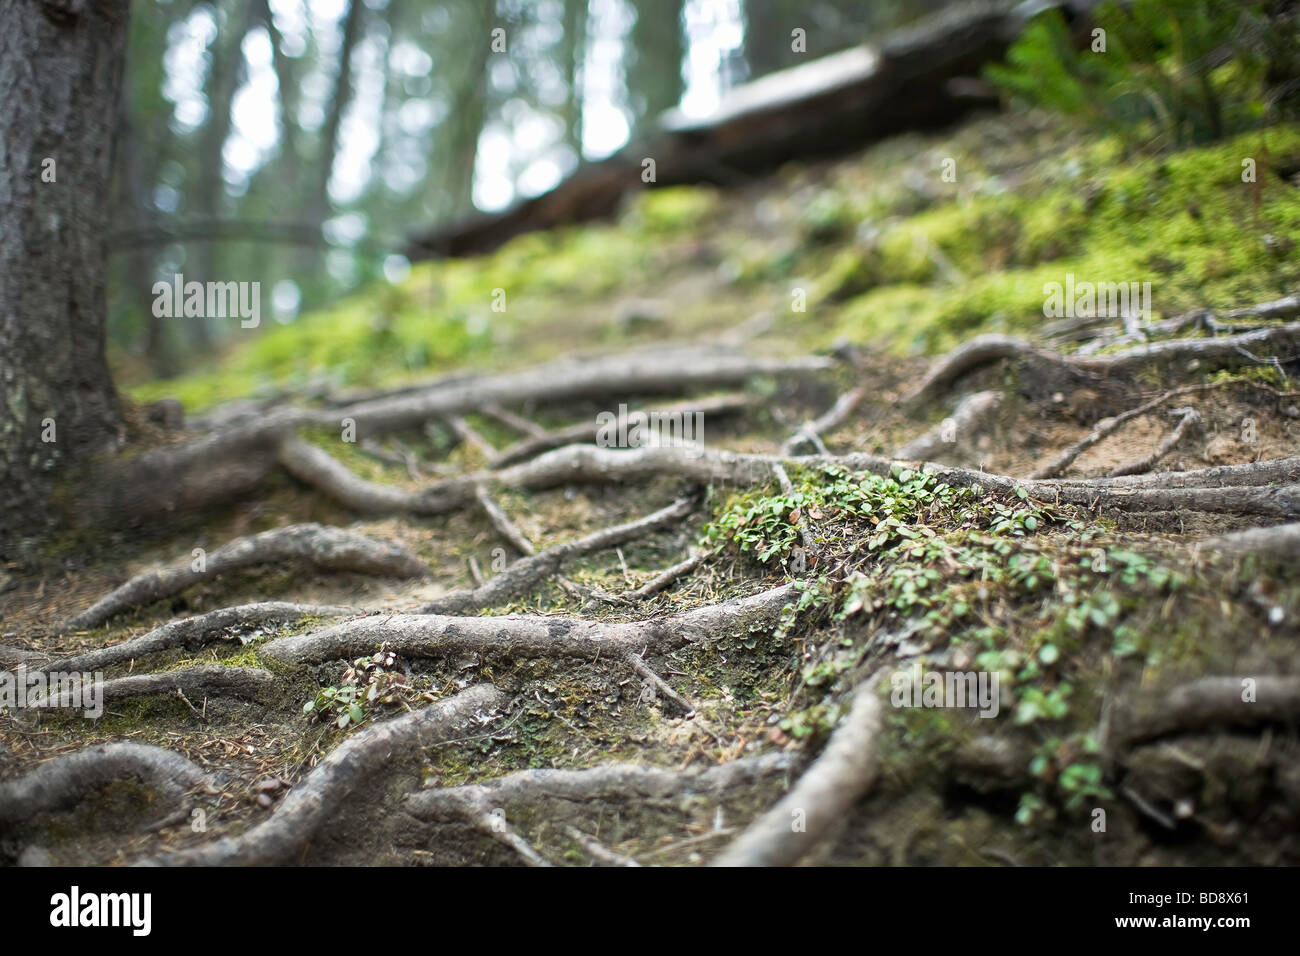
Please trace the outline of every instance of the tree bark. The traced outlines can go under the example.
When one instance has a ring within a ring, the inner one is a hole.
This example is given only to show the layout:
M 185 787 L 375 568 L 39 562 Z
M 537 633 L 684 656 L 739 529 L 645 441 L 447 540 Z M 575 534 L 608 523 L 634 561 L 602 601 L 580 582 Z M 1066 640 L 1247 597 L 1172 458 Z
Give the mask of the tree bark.
M 54 467 L 64 460 L 81 458 L 116 441 L 121 429 L 121 407 L 105 360 L 106 270 L 103 240 L 128 22 L 128 0 L 7 0 L 0 8 L 0 185 L 0 489 L 0 555 L 14 558 L 18 536 L 38 529 L 47 515 Z

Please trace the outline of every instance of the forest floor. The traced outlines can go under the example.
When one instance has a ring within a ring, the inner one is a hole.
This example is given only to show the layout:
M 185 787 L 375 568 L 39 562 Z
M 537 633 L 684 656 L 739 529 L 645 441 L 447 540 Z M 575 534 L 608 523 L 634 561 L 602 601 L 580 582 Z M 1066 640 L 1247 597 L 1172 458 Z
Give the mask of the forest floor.
M 1296 520 L 1300 509 L 1300 302 L 1300 128 L 1159 158 L 1130 156 L 1042 119 L 990 116 L 938 135 L 901 137 L 844 160 L 800 167 L 726 191 L 673 189 L 642 194 L 616 223 L 523 237 L 484 259 L 416 266 L 410 277 L 239 343 L 207 373 L 133 387 L 131 446 L 102 475 L 151 476 L 125 510 L 94 509 L 68 494 L 84 525 L 0 574 L 0 666 L 102 673 L 110 692 L 98 720 L 72 707 L 0 711 L 0 863 L 698 864 L 712 861 L 883 864 L 1272 864 L 1300 862 L 1300 639 Z M 1111 317 L 1043 318 L 1044 282 L 1151 281 L 1154 313 L 1146 324 Z M 700 447 L 596 448 L 596 421 L 624 406 L 704 411 Z M 901 676 L 962 672 L 997 680 L 996 708 L 897 705 Z M 189 427 L 166 429 L 154 400 L 177 395 Z M 197 440 L 216 444 L 186 472 L 172 459 Z M 1259 180 L 1242 183 L 1242 156 L 1258 159 Z

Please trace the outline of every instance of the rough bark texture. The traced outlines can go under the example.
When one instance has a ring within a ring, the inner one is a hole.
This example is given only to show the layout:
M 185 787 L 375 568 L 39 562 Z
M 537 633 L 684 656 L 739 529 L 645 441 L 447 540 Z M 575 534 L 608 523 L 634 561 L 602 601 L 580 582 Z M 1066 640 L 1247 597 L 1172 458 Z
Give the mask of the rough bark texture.
M 766 866 L 795 864 L 836 822 L 841 821 L 859 797 L 869 788 L 875 777 L 877 744 L 882 718 L 874 681 L 867 681 L 855 692 L 851 709 L 843 724 L 834 732 L 827 747 L 792 790 L 770 810 L 751 824 L 713 863 L 719 866 Z
M 487 717 L 505 705 L 507 696 L 489 684 L 478 684 L 458 694 L 401 717 L 365 728 L 332 751 L 303 782 L 293 789 L 270 818 L 236 837 L 225 837 L 213 843 L 143 861 L 147 865 L 269 865 L 279 863 L 304 844 L 325 820 L 337 810 L 355 786 L 396 754 L 437 743 L 490 721 Z
M 299 560 L 308 561 L 321 569 L 406 578 L 418 577 L 428 573 L 426 565 L 417 557 L 400 546 L 343 530 L 310 523 L 290 526 L 235 540 L 213 551 L 199 564 L 197 560 L 184 560 L 171 567 L 135 576 L 80 614 L 68 620 L 65 625 L 70 630 L 95 627 L 119 613 L 178 593 L 198 582 L 212 579 L 220 574 L 259 564 L 279 564 Z
M 75 4 L 19 0 L 0 7 L 0 233 L 0 488 L 0 556 L 15 557 L 18 534 L 35 529 L 47 511 L 55 464 L 82 456 L 116 441 L 121 422 L 120 407 L 104 356 L 106 309 L 103 240 L 117 107 L 125 54 L 128 0 Z M 50 435 L 47 419 L 53 421 L 53 442 L 42 441 Z
M 266 658 L 291 665 L 357 657 L 384 643 L 397 654 L 417 658 L 431 658 L 454 652 L 498 653 L 510 657 L 574 657 L 594 659 L 601 655 L 618 655 L 647 648 L 670 649 L 688 642 L 712 642 L 754 624 L 774 620 L 784 606 L 798 595 L 794 586 L 789 584 L 741 598 L 644 621 L 604 622 L 580 618 L 533 615 L 463 617 L 429 614 L 394 614 L 356 620 L 271 641 L 261 649 Z
M 127 742 L 94 745 L 81 751 L 54 758 L 21 778 L 0 784 L 0 822 L 11 824 L 31 817 L 38 813 L 68 808 L 74 805 L 96 787 L 129 778 L 137 779 L 157 790 L 165 802 L 179 802 L 186 790 L 203 784 L 206 780 L 204 773 L 188 759 L 167 749 Z

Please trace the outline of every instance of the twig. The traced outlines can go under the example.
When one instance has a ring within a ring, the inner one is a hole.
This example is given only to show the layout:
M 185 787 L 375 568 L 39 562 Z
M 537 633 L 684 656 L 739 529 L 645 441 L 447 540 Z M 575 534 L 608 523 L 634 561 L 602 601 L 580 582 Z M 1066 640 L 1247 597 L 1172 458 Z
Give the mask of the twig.
M 1199 424 L 1200 416 L 1193 408 L 1174 409 L 1174 414 L 1181 414 L 1181 418 L 1177 426 L 1153 452 L 1148 455 L 1133 461 L 1119 465 L 1108 472 L 1107 477 L 1118 477 L 1128 475 L 1142 474 L 1150 470 L 1157 462 L 1171 451 L 1185 436 L 1189 430 Z
M 481 483 L 475 486 L 475 499 L 496 530 L 518 551 L 527 556 L 533 556 L 536 552 L 534 545 L 510 520 L 506 514 L 492 498 Z
M 626 867 L 641 867 L 640 863 L 633 859 L 610 850 L 594 838 L 570 825 L 566 825 L 565 829 L 569 836 L 582 846 L 585 851 L 596 860 L 607 865 Z

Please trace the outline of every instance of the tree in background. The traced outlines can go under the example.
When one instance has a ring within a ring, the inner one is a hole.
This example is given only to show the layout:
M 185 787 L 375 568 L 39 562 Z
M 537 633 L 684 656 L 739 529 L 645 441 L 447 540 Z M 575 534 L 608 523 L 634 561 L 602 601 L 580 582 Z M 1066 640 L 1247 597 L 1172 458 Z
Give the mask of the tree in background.
M 659 114 L 679 104 L 683 93 L 682 66 L 685 51 L 682 24 L 683 0 L 633 0 L 637 18 L 631 29 L 629 49 L 626 54 L 626 71 L 628 96 L 634 115 L 634 130 L 640 131 L 651 125 Z

